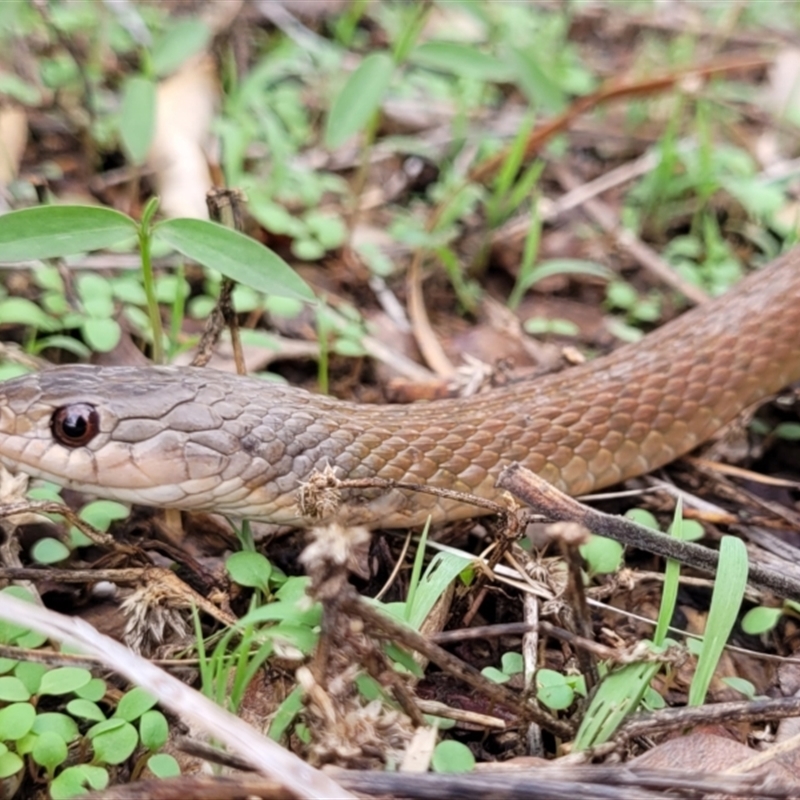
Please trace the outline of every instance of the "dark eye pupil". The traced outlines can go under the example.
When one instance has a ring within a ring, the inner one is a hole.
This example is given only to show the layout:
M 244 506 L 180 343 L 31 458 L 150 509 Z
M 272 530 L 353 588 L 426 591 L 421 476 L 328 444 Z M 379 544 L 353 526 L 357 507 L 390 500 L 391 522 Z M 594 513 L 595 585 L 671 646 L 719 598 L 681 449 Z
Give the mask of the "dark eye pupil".
M 77 403 L 57 409 L 52 418 L 51 427 L 55 440 L 68 447 L 80 447 L 92 440 L 99 430 L 99 416 L 95 407 L 89 404 Z
M 64 420 L 62 424 L 62 429 L 65 435 L 71 438 L 79 438 L 84 435 L 88 426 L 86 418 L 84 417 L 73 414 L 69 414 Z

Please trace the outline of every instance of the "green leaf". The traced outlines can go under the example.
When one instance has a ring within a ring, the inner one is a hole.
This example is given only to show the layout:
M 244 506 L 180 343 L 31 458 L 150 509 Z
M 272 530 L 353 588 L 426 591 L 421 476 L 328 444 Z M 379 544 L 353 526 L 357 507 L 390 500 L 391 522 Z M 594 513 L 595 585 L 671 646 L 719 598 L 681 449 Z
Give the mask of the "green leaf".
M 181 774 L 180 765 L 174 757 L 168 754 L 160 753 L 151 756 L 147 762 L 147 767 L 156 777 L 163 778 L 177 777 Z
M 613 308 L 630 309 L 639 301 L 639 296 L 635 288 L 630 284 L 625 281 L 619 280 L 614 280 L 607 285 L 606 290 L 606 299 L 608 304 Z
M 20 679 L 14 676 L 0 676 L 0 701 L 4 702 L 27 701 L 31 695 Z
M 621 566 L 623 551 L 622 545 L 615 541 L 602 536 L 592 535 L 587 543 L 579 547 L 579 551 L 588 564 L 590 571 L 593 575 L 613 573 Z
M 141 76 L 132 76 L 126 80 L 123 87 L 119 123 L 119 131 L 122 144 L 131 162 L 137 166 L 143 164 L 150 148 L 155 130 L 156 112 L 156 87 L 153 81 Z
M 139 723 L 140 737 L 142 745 L 150 750 L 156 750 L 162 747 L 168 739 L 169 729 L 167 721 L 164 715 L 160 712 L 156 710 L 149 710 L 142 715 Z
M 51 800 L 68 800 L 84 793 L 88 790 L 101 791 L 107 787 L 109 780 L 108 772 L 101 767 L 85 764 L 65 768 L 51 783 L 49 789 Z
M 722 678 L 722 682 L 732 688 L 746 697 L 747 699 L 752 701 L 756 699 L 756 689 L 752 682 L 737 676 L 730 676 Z
M 783 422 L 777 425 L 774 430 L 774 435 L 788 441 L 800 441 L 800 423 Z
M 147 711 L 157 704 L 157 699 L 140 687 L 135 687 L 124 694 L 120 700 L 114 714 L 114 719 L 122 719 L 131 722 L 137 719 Z
M 16 211 L 0 216 L 0 262 L 60 257 L 104 248 L 120 244 L 136 235 L 136 223 L 124 214 L 110 209 L 91 206 L 64 205 L 60 206 L 44 206 Z
M 232 580 L 241 586 L 261 589 L 264 593 L 269 591 L 269 580 L 272 570 L 272 566 L 268 559 L 258 552 L 238 552 L 231 555 L 227 560 L 225 566 Z
M 653 530 L 660 531 L 660 528 L 654 515 L 650 512 L 644 509 L 634 508 L 627 511 L 624 516 L 642 526 Z
M 525 291 L 539 281 L 557 275 L 582 275 L 607 280 L 611 280 L 614 276 L 614 272 L 602 265 L 594 262 L 578 259 L 550 259 L 539 263 L 526 274 L 523 280 L 520 275 L 520 290 Z
M 119 324 L 114 319 L 108 318 L 86 318 L 81 327 L 82 333 L 87 343 L 94 351 L 101 352 L 109 352 L 115 348 L 121 339 L 121 329 Z
M 36 719 L 33 725 L 32 732 L 36 734 L 42 734 L 48 732 L 53 732 L 57 734 L 66 742 L 71 742 L 77 739 L 79 735 L 79 729 L 74 719 L 66 714 L 55 712 L 37 713 Z
M 536 696 L 543 704 L 554 710 L 563 710 L 569 707 L 574 699 L 574 691 L 561 673 L 547 669 L 541 669 L 536 674 L 537 691 Z
M 609 674 L 602 680 L 582 721 L 573 744 L 573 750 L 577 752 L 606 741 L 612 736 L 622 722 L 639 704 L 652 679 L 662 666 L 656 662 L 628 664 Z
M 411 607 L 406 610 L 405 616 L 410 626 L 418 630 L 431 611 L 435 604 L 456 577 L 466 568 L 470 566 L 472 562 L 464 557 L 449 553 L 437 553 L 428 566 L 417 587 L 411 602 Z
M 702 704 L 725 645 L 734 626 L 746 588 L 748 569 L 748 557 L 744 543 L 738 538 L 731 536 L 724 536 L 720 542 L 719 561 L 703 642 L 696 669 L 689 691 L 688 702 L 689 706 Z
M 379 109 L 388 89 L 395 67 L 394 61 L 387 52 L 375 52 L 367 56 L 350 76 L 341 90 L 332 103 L 326 124 L 324 138 L 325 146 L 332 149 L 339 147 L 348 139 L 364 128 Z
M 248 313 L 263 308 L 263 296 L 249 287 L 237 283 L 232 294 L 232 301 L 234 309 L 238 313 Z
M 335 353 L 342 356 L 354 358 L 360 358 L 367 354 L 367 352 L 361 342 L 355 340 L 345 339 L 338 339 L 332 348 Z
M 31 753 L 34 761 L 52 773 L 56 768 L 66 760 L 68 753 L 67 743 L 56 733 L 49 731 L 38 736 Z
M 387 643 L 384 645 L 385 651 L 390 658 L 411 674 L 421 678 L 423 674 L 419 665 L 414 658 L 413 654 L 398 645 L 394 643 Z
M 493 682 L 500 684 L 506 683 L 510 680 L 510 676 L 501 671 L 495 667 L 491 666 L 482 669 L 481 672 L 485 677 Z
M 296 602 L 289 602 L 277 600 L 254 609 L 239 620 L 238 627 L 242 628 L 252 625 L 265 622 L 280 622 L 285 621 L 294 624 L 313 626 L 319 624 L 321 617 L 321 608 L 317 603 L 307 608 Z
M 60 323 L 46 313 L 35 303 L 25 298 L 19 297 L 10 297 L 0 301 L 0 324 L 21 324 L 29 326 L 41 331 L 49 332 L 56 330 L 60 327 Z M 0 221 L 4 218 L 0 216 Z
M 675 610 L 680 583 L 681 564 L 673 559 L 668 559 L 666 563 L 661 601 L 655 631 L 653 635 L 653 642 L 659 648 L 664 645 Z M 686 525 L 683 516 L 683 505 L 682 500 L 679 496 L 674 510 L 673 519 L 669 529 L 670 536 L 681 541 L 690 530 Z
M 187 308 L 189 316 L 193 319 L 205 320 L 211 314 L 216 304 L 216 299 L 207 295 L 200 295 L 190 299 Z
M 437 773 L 460 773 L 473 771 L 475 764 L 475 758 L 467 746 L 454 740 L 447 740 L 439 743 L 435 747 L 431 762 L 431 769 Z
M 8 751 L 0 756 L 0 780 L 8 778 L 20 771 L 23 766 L 23 760 L 15 753 Z
M 291 247 L 292 254 L 297 258 L 304 261 L 314 261 L 323 258 L 325 254 L 325 249 L 319 242 L 312 238 L 304 238 L 293 241 Z
M 643 695 L 642 702 L 642 706 L 648 710 L 658 710 L 666 707 L 666 702 L 661 694 L 658 693 L 652 686 L 648 686 Z
M 680 528 L 679 534 L 673 534 L 673 524 L 668 530 L 668 532 L 683 541 L 696 541 L 703 538 L 705 532 L 701 524 L 695 520 L 691 520 L 681 519 L 679 528 Z
M 326 250 L 331 250 L 342 246 L 347 240 L 347 228 L 341 217 L 331 214 L 312 209 L 304 215 L 304 220 L 309 230 Z
M 307 590 L 310 584 L 310 579 L 306 576 L 291 576 L 285 582 L 278 591 L 274 594 L 278 600 L 293 604 L 304 603 L 308 597 Z
M 76 289 L 84 309 L 89 315 L 97 317 L 106 317 L 112 315 L 114 309 L 112 284 L 105 278 L 95 273 L 82 273 L 75 279 Z
M 371 702 L 375 700 L 386 700 L 387 696 L 379 682 L 370 676 L 365 674 L 360 674 L 355 679 L 355 684 L 359 693 L 367 702 Z
M 99 701 L 105 696 L 107 689 L 106 682 L 99 678 L 93 678 L 88 684 L 76 690 L 75 695 L 81 698 L 92 701 Z
M 20 662 L 15 659 L 0 657 L 0 676 L 10 672 L 18 665 L 26 662 Z
M 103 763 L 112 765 L 121 763 L 129 758 L 138 744 L 138 731 L 128 722 L 121 719 L 112 719 L 97 724 L 88 731 L 87 735 L 91 739 L 96 759 Z
M 562 111 L 566 103 L 566 96 L 556 81 L 543 70 L 539 61 L 541 54 L 535 53 L 533 48 L 509 47 L 506 56 L 515 74 L 516 82 L 521 90 L 536 107 L 542 107 L 554 114 Z
M 60 541 L 51 537 L 45 537 L 36 542 L 31 550 L 31 555 L 34 560 L 41 564 L 53 564 L 64 560 L 69 557 L 71 551 Z
M 79 517 L 101 531 L 107 531 L 112 521 L 128 518 L 131 509 L 127 506 L 115 501 L 105 500 L 93 501 L 82 507 L 79 513 Z
M 42 678 L 51 668 L 49 665 L 32 662 L 20 662 L 14 669 L 14 676 L 18 678 L 25 686 L 32 696 L 39 693 Z
M 35 631 L 24 631 L 15 641 L 16 645 L 24 649 L 35 649 L 41 646 L 47 639 L 48 637 Z
M 132 276 L 121 276 L 110 280 L 113 296 L 117 299 L 126 303 L 141 306 L 146 306 L 147 302 L 146 294 L 141 281 Z
M 104 713 L 96 703 L 85 699 L 78 698 L 71 701 L 67 704 L 67 710 L 71 715 L 94 722 L 104 721 L 106 718 Z
M 494 82 L 505 82 L 513 79 L 513 71 L 500 60 L 469 45 L 456 42 L 433 41 L 421 44 L 412 51 L 409 60 L 418 65 L 451 73 L 457 77 Z
M 44 290 L 48 290 L 57 295 L 63 296 L 65 292 L 65 286 L 64 281 L 58 268 L 52 265 L 42 264 L 35 267 L 32 271 L 33 277 L 38 287 Z
M 39 694 L 61 695 L 71 693 L 84 686 L 92 680 L 92 676 L 89 670 L 77 667 L 59 667 L 51 670 L 44 675 L 41 682 Z
M 315 629 L 306 625 L 297 625 L 290 623 L 283 622 L 273 627 L 269 630 L 269 634 L 276 643 L 283 644 L 296 648 L 306 655 L 310 655 L 313 651 L 318 641 L 319 636 Z
M 42 102 L 42 94 L 38 87 L 26 81 L 10 72 L 0 71 L 0 95 L 14 99 L 24 106 L 39 106 Z
M 565 337 L 574 337 L 578 335 L 580 331 L 579 326 L 569 320 L 558 318 L 550 318 L 538 316 L 527 318 L 523 324 L 525 331 L 533 335 L 544 335 L 548 334 Z
M 277 255 L 250 237 L 212 222 L 190 219 L 172 219 L 157 224 L 154 228 L 154 238 L 166 243 L 184 255 L 237 281 L 267 294 L 275 294 L 292 297 L 310 302 L 315 300 L 313 293 L 306 283 Z
M 58 334 L 54 334 L 37 340 L 32 347 L 33 353 L 38 354 L 48 348 L 65 350 L 80 359 L 88 359 L 91 355 L 91 350 L 82 342 L 69 336 Z
M 159 303 L 167 305 L 171 305 L 175 302 L 177 298 L 184 299 L 191 293 L 191 288 L 188 281 L 176 275 L 163 275 L 158 278 L 155 286 L 156 298 Z
M 28 629 L 0 619 L 0 642 L 5 643 L 18 643 L 20 639 L 25 638 L 34 633 Z M 34 603 L 36 602 L 30 592 L 23 587 L 19 586 L 8 586 L 0 590 L 0 595 L 5 594 L 15 597 L 26 602 Z M 42 641 L 46 641 L 46 637 L 42 637 Z
M 211 31 L 206 23 L 196 18 L 187 18 L 172 25 L 153 47 L 151 54 L 151 64 L 156 75 L 163 77 L 175 71 L 191 57 L 203 51 L 209 43 L 211 36 Z
M 0 364 L 0 381 L 8 380 L 30 373 L 29 369 L 22 365 L 9 363 L 4 364 Z
M 303 691 L 301 687 L 296 686 L 279 706 L 273 717 L 268 730 L 268 736 L 275 741 L 279 741 L 287 730 L 303 707 Z
M 36 710 L 30 703 L 22 702 L 18 703 L 11 703 L 0 711 L 0 741 L 16 741 L 30 732 L 33 727 L 36 717 Z
M 771 608 L 760 606 L 751 609 L 745 614 L 742 620 L 741 625 L 744 632 L 750 635 L 759 635 L 767 632 L 773 629 L 777 624 L 783 613 L 783 608 Z
M 501 658 L 502 671 L 509 676 L 522 673 L 524 669 L 524 661 L 521 653 L 513 652 L 505 652 Z M 558 672 L 560 678 L 564 679 Z

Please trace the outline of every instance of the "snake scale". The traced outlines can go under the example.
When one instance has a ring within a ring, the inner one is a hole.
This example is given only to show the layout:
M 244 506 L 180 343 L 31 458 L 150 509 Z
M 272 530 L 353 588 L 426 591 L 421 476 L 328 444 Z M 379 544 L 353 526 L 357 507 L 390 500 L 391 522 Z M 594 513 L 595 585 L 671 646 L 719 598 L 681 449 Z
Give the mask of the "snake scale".
M 504 467 L 517 461 L 572 495 L 594 491 L 660 467 L 708 439 L 746 407 L 800 378 L 800 247 L 748 277 L 727 294 L 686 313 L 639 342 L 564 372 L 492 390 L 469 398 L 386 406 L 355 404 L 256 379 L 194 368 L 62 366 L 0 383 L 0 460 L 6 467 L 102 497 L 160 507 L 216 511 L 233 516 L 303 526 L 314 523 L 298 504 L 298 488 L 313 475 L 330 467 L 338 478 L 380 478 L 453 489 L 486 498 L 496 496 L 495 480 Z M 401 527 L 468 517 L 486 513 L 468 503 L 394 488 L 344 491 L 335 519 L 369 527 Z

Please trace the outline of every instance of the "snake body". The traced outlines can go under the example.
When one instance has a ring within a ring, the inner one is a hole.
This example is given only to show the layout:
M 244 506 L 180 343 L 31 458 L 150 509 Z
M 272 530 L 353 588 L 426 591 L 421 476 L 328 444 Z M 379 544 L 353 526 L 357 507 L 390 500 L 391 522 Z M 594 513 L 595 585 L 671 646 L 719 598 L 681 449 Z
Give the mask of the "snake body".
M 313 523 L 298 503 L 298 488 L 313 475 L 330 467 L 338 478 L 378 478 L 448 488 L 491 499 L 500 470 L 518 461 L 569 494 L 584 494 L 660 467 L 708 439 L 745 408 L 800 377 L 800 247 L 747 278 L 726 295 L 690 311 L 639 342 L 581 366 L 531 382 L 519 383 L 471 397 L 400 406 L 371 406 L 340 401 L 293 388 L 203 368 L 61 366 L 0 384 L 0 460 L 5 466 L 98 496 L 154 506 L 217 512 L 296 526 Z M 394 488 L 345 491 L 330 518 L 371 527 L 402 527 L 477 515 L 483 512 L 471 504 Z M 66 419 L 69 432 L 82 433 L 75 442 L 61 442 L 59 419 Z M 87 431 L 80 418 L 91 410 L 94 428 Z

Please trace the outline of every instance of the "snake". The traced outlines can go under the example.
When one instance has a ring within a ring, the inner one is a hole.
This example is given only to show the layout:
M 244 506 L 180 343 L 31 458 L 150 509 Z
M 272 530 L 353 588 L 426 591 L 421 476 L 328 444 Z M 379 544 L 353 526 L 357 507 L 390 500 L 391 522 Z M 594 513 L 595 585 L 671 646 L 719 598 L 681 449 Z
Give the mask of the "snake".
M 583 495 L 653 471 L 706 442 L 744 410 L 800 378 L 800 246 L 750 274 L 727 293 L 682 314 L 636 342 L 574 367 L 533 380 L 514 382 L 468 397 L 389 405 L 356 404 L 255 377 L 238 376 L 211 369 L 170 366 L 59 366 L 0 382 L 0 462 L 9 469 L 99 497 L 161 508 L 217 512 L 230 516 L 306 528 L 326 521 L 375 528 L 399 528 L 468 518 L 488 513 L 461 495 L 485 499 L 497 498 L 497 476 L 509 465 L 519 463 L 569 495 Z M 359 488 L 335 488 L 332 500 L 310 505 L 302 498 L 321 475 L 334 487 L 341 481 L 360 481 Z M 455 491 L 441 496 L 415 491 L 416 486 Z

